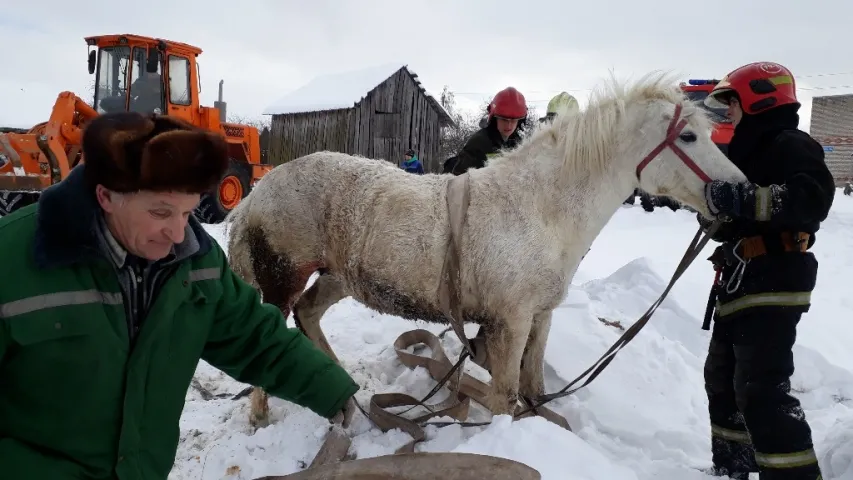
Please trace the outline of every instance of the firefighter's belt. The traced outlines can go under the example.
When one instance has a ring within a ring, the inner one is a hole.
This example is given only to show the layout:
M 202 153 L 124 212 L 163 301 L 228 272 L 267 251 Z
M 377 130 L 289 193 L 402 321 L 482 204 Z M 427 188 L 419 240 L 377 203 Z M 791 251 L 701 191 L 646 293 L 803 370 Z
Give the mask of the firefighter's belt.
M 797 252 L 806 252 L 809 246 L 810 234 L 803 232 L 782 232 L 777 235 L 761 235 L 746 237 L 742 238 L 739 243 L 739 247 L 736 252 L 744 261 L 770 253 Z

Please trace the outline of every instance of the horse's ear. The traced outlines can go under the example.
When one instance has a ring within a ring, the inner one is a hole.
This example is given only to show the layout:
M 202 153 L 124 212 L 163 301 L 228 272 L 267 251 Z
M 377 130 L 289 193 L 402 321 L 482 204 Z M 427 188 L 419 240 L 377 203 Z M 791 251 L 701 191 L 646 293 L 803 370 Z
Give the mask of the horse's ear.
M 672 108 L 670 103 L 666 102 L 656 102 L 661 109 L 661 114 L 664 120 L 668 121 L 672 120 L 673 114 L 674 109 Z
M 667 102 L 661 102 L 662 112 L 662 116 L 664 120 L 668 122 L 672 120 L 674 115 L 675 105 L 671 103 Z M 681 117 L 687 116 L 689 109 L 684 108 L 686 109 L 682 109 Z

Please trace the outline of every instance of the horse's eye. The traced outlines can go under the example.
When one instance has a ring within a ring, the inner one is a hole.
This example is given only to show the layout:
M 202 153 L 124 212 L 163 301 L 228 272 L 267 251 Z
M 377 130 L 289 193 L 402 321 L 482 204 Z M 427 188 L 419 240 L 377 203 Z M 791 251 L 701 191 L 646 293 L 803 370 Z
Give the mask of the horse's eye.
M 695 133 L 690 132 L 686 132 L 679 135 L 680 140 L 687 143 L 691 143 L 696 141 L 697 137 Z

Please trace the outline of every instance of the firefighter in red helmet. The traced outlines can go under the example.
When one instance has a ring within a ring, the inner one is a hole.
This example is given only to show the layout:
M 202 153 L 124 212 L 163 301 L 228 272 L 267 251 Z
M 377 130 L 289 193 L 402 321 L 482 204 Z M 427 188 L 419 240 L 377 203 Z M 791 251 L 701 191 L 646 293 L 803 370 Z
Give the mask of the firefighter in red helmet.
M 520 140 L 519 130 L 528 113 L 525 97 L 515 87 L 508 87 L 496 94 L 492 101 L 487 108 L 487 125 L 472 135 L 459 153 L 445 162 L 444 173 L 451 173 L 459 175 L 472 168 L 480 168 L 484 167 L 488 158 L 498 153 L 499 150 L 514 148 Z
M 794 370 L 792 349 L 801 315 L 809 310 L 811 293 L 815 286 L 818 264 L 810 249 L 815 242 L 815 234 L 832 205 L 835 189 L 833 178 L 825 164 L 823 147 L 797 126 L 799 121 L 795 79 L 788 69 L 773 62 L 758 62 L 739 67 L 724 77 L 704 101 L 710 106 L 725 108 L 736 129 L 727 154 L 749 179 L 743 183 L 713 181 L 706 185 L 706 199 L 711 213 L 728 220 L 713 238 L 721 243 L 711 258 L 720 276 L 712 288 L 710 306 L 703 328 L 710 329 L 711 319 L 714 323 L 704 370 L 712 437 L 712 474 L 746 480 L 750 472 L 758 472 L 761 480 L 819 480 L 821 476 L 809 426 L 798 399 L 790 394 L 790 378 Z M 700 215 L 699 222 L 706 228 L 711 222 Z

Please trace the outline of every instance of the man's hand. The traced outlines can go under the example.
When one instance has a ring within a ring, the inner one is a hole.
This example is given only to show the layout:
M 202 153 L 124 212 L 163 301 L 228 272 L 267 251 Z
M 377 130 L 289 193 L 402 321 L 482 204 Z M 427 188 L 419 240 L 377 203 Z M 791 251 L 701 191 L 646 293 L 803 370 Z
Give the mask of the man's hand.
M 332 423 L 339 424 L 344 428 L 348 428 L 352 420 L 353 415 L 357 407 L 355 404 L 354 397 L 350 397 L 342 408 L 331 420 Z

